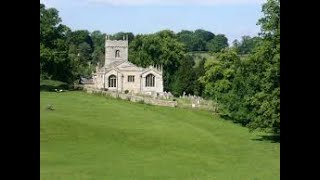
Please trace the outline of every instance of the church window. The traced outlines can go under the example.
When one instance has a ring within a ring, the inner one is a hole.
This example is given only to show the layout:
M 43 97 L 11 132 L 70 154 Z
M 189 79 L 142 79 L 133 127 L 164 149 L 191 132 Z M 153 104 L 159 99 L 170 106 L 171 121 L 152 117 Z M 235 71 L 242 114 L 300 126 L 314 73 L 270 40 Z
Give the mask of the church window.
M 128 78 L 128 82 L 134 82 L 134 76 L 133 75 L 129 75 Z
M 115 53 L 115 58 L 119 58 L 120 56 L 120 50 L 116 50 Z
M 146 87 L 154 87 L 155 85 L 155 76 L 152 74 L 150 74 L 146 76 Z
M 110 77 L 109 75 L 108 82 L 108 87 L 116 87 L 116 76 L 115 75 L 111 75 Z

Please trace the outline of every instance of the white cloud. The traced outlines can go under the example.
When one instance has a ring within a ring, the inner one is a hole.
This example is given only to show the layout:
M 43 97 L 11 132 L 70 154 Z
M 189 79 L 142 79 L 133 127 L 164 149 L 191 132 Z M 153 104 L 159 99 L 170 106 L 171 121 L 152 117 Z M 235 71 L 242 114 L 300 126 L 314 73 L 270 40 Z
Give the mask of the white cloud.
M 104 4 L 118 6 L 124 5 L 127 6 L 132 6 L 151 5 L 204 5 L 208 6 L 221 5 L 229 5 L 250 4 L 261 4 L 265 2 L 265 0 L 86 0 L 87 2 L 92 3 Z

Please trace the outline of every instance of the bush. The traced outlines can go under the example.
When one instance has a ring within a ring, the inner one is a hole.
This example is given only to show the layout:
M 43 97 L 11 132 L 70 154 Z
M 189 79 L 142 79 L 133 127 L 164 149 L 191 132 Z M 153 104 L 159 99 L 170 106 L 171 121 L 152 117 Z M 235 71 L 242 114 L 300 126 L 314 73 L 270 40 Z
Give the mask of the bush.
M 136 102 L 140 103 L 138 104 L 145 104 L 144 100 L 143 99 Z

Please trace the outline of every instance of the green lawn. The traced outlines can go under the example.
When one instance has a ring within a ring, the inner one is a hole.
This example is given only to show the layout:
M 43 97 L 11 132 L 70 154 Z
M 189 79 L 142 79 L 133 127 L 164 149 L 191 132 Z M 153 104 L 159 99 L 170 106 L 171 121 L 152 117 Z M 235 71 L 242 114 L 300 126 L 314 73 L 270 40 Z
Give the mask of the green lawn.
M 148 180 L 152 179 L 211 180 L 275 180 L 280 179 L 280 144 L 267 141 L 259 141 L 260 135 L 249 133 L 246 128 L 218 118 L 207 112 L 166 107 L 161 107 L 135 103 L 88 94 L 81 92 L 66 92 L 62 93 L 48 92 L 40 92 L 40 172 L 41 180 L 51 179 L 82 180 L 96 179 L 101 180 L 126 179 L 137 180 L 144 179 Z M 47 104 L 53 104 L 54 111 L 46 110 Z

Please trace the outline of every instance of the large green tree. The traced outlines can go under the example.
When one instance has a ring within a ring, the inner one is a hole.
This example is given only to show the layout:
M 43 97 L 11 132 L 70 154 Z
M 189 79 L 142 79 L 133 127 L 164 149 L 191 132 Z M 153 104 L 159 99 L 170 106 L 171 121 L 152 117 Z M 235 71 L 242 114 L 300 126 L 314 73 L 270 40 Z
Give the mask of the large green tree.
M 236 40 L 233 43 L 234 48 L 236 48 L 237 52 L 242 55 L 247 54 L 253 53 L 255 47 L 259 46 L 259 44 L 257 44 L 261 42 L 261 37 L 252 37 L 252 38 L 249 36 L 242 36 L 242 38 L 240 42 Z
M 207 51 L 207 49 L 206 44 L 216 36 L 212 33 L 212 32 L 201 29 L 198 29 L 193 32 L 194 31 L 183 30 L 178 33 L 177 34 L 178 40 L 184 44 L 186 48 L 186 51 L 190 52 L 193 51 Z
M 104 61 L 105 55 L 104 57 L 105 51 L 105 38 L 106 34 L 99 31 L 94 31 L 90 34 L 93 44 L 93 49 L 94 49 L 92 53 L 92 60 L 93 64 L 98 65 L 96 64 L 104 65 Z
M 196 67 L 194 67 L 195 76 L 194 89 L 194 94 L 198 96 L 202 96 L 204 95 L 203 91 L 204 93 L 204 88 L 205 86 L 201 83 L 200 78 L 205 75 L 205 65 L 206 59 L 204 58 L 202 58 Z
M 77 77 L 78 78 L 81 76 L 85 75 L 89 76 L 92 70 L 93 69 L 91 63 L 92 65 L 93 60 L 92 59 L 92 54 L 94 50 L 94 45 L 89 31 L 85 30 L 77 30 L 67 33 L 66 37 L 66 41 L 68 48 L 68 55 L 71 61 L 74 68 L 73 71 L 73 76 Z
M 181 62 L 176 74 L 175 75 L 174 81 L 172 85 L 172 91 L 173 95 L 178 96 L 183 94 L 184 91 L 187 94 L 194 94 L 195 85 L 196 79 L 196 74 L 193 67 L 195 64 L 194 60 L 193 60 L 192 56 L 188 55 L 187 55 L 182 59 L 180 60 Z
M 220 106 L 224 113 L 228 113 L 228 109 L 224 108 L 233 103 L 228 101 L 228 97 L 232 88 L 233 80 L 235 76 L 235 65 L 240 59 L 240 58 L 235 51 L 227 50 L 229 51 L 217 53 L 215 59 L 205 62 L 205 75 L 201 77 L 201 81 L 205 86 L 205 93 L 210 97 L 221 104 Z
M 180 65 L 180 61 L 184 56 L 185 52 L 183 44 L 178 41 L 176 35 L 173 31 L 168 30 L 164 30 L 153 34 L 143 35 L 137 35 L 129 45 L 129 61 L 142 66 L 145 67 L 149 65 L 162 65 L 163 67 L 164 90 L 168 91 L 172 91 L 172 84 L 174 80 L 174 76 Z
M 73 80 L 72 71 L 72 64 L 68 56 L 68 48 L 66 45 L 66 40 L 65 36 L 70 30 L 66 25 L 61 24 L 61 20 L 56 9 L 52 8 L 47 9 L 44 4 L 40 4 L 40 78 L 53 79 L 67 82 L 71 82 Z
M 259 20 L 258 23 L 261 27 L 261 34 L 263 41 L 254 54 L 250 58 L 251 63 L 250 64 L 252 69 L 255 67 L 253 71 L 255 75 L 259 77 L 259 88 L 262 91 L 258 91 L 250 98 L 250 106 L 254 111 L 254 117 L 253 121 L 248 126 L 253 129 L 270 129 L 277 133 L 280 133 L 280 0 L 268 0 L 262 7 L 262 12 L 264 13 L 264 17 Z M 255 64 L 259 66 L 253 65 Z
M 212 39 L 208 42 L 206 46 L 209 51 L 214 52 L 218 52 L 227 47 L 228 47 L 228 39 L 224 36 L 226 35 L 220 34 L 217 35 Z
M 119 32 L 117 33 L 116 33 L 110 36 L 110 39 L 115 40 L 122 40 L 128 38 L 128 43 L 130 44 L 131 42 L 134 38 L 134 34 L 131 32 Z
M 193 33 L 192 31 L 184 30 L 180 31 L 182 32 L 177 33 L 177 35 L 178 41 L 179 41 L 184 44 L 186 51 L 190 52 L 193 51 L 194 46 L 194 42 Z
M 264 17 L 259 20 L 258 24 L 261 25 L 261 38 L 258 43 L 254 44 L 247 57 L 240 58 L 235 49 L 227 49 L 218 53 L 215 60 L 207 62 L 205 75 L 201 79 L 205 87 L 205 93 L 213 99 L 218 102 L 221 114 L 237 122 L 247 126 L 252 130 L 259 129 L 275 133 L 280 133 L 280 0 L 269 0 L 263 5 L 262 10 Z

